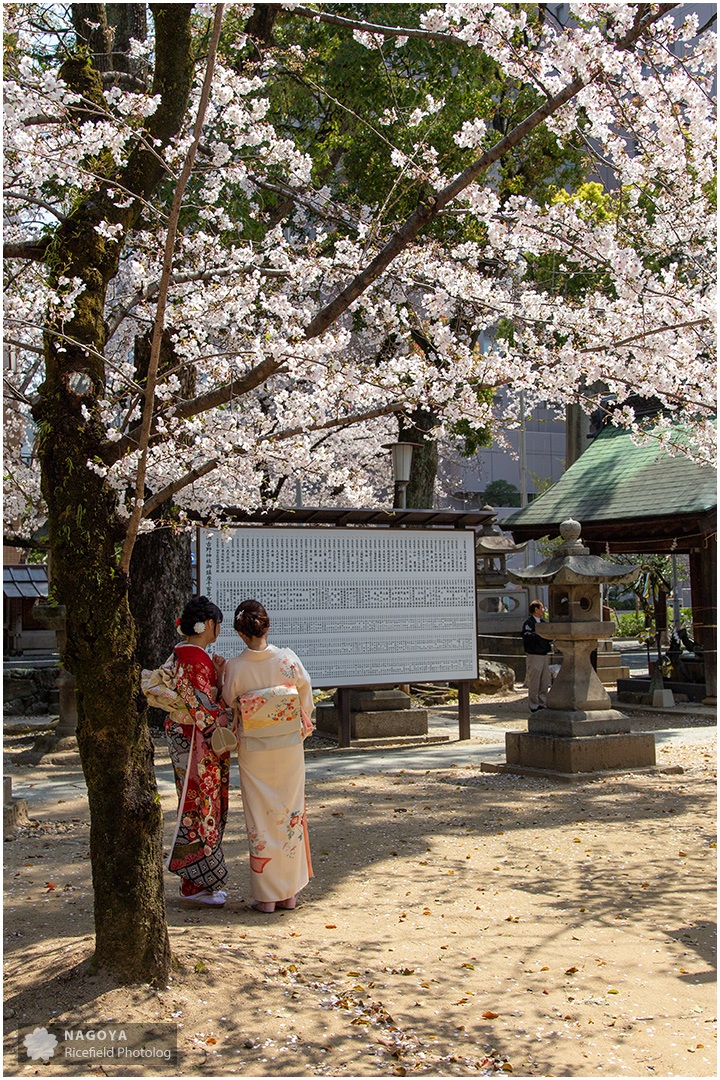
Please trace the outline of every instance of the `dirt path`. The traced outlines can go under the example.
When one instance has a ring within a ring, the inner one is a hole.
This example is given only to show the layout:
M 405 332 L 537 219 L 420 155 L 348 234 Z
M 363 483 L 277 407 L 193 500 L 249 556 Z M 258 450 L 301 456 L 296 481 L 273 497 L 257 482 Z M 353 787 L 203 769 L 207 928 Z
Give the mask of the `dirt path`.
M 295 912 L 264 916 L 249 910 L 249 874 L 238 792 L 233 791 L 226 850 L 232 875 L 227 906 L 219 911 L 185 911 L 177 904 L 177 880 L 167 875 L 168 919 L 177 968 L 166 989 L 124 988 L 88 972 L 92 933 L 87 810 L 83 798 L 67 795 L 5 845 L 5 1073 L 20 1075 L 151 1075 L 176 1072 L 161 1065 L 72 1064 L 18 1060 L 16 1029 L 36 1026 L 169 1021 L 178 1025 L 180 1076 L 302 1076 L 485 1075 L 502 1072 L 531 1076 L 715 1076 L 714 913 L 715 745 L 708 740 L 660 748 L 659 764 L 683 768 L 682 774 L 637 774 L 566 787 L 545 781 L 481 773 L 476 764 L 436 770 L 413 769 L 334 775 L 331 766 L 308 784 L 308 804 L 315 875 Z M 163 797 L 169 839 L 174 799 Z

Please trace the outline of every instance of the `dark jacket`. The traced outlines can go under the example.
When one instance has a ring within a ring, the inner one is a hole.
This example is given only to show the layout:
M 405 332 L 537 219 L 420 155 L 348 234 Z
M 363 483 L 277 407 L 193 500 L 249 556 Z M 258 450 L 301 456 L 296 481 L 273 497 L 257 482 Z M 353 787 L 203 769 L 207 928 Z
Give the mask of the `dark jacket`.
M 532 614 L 525 621 L 522 628 L 522 633 L 524 649 L 526 653 L 534 655 L 546 655 L 553 651 L 553 645 L 546 639 L 537 634 L 536 629 L 537 621 Z

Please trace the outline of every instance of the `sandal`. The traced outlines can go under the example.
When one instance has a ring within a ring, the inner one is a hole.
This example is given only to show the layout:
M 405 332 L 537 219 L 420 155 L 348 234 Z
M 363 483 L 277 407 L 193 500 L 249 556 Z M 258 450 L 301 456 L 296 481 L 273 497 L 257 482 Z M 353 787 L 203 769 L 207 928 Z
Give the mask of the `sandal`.
M 274 913 L 276 906 L 275 902 L 264 902 L 253 900 L 251 904 L 252 909 L 266 914 Z

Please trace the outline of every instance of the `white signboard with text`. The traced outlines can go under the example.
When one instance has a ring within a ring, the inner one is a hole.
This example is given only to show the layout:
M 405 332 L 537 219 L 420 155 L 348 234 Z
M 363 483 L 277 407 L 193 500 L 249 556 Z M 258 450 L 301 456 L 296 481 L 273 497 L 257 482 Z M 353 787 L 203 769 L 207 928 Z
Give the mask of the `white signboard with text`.
M 468 530 L 275 528 L 198 529 L 198 590 L 217 603 L 224 615 L 223 629 L 214 650 L 229 658 L 239 653 L 243 645 L 232 627 L 235 607 L 246 598 L 260 601 L 269 612 L 271 644 L 293 649 L 305 664 L 316 687 L 327 687 L 475 679 L 477 675 L 477 648 L 474 533 Z

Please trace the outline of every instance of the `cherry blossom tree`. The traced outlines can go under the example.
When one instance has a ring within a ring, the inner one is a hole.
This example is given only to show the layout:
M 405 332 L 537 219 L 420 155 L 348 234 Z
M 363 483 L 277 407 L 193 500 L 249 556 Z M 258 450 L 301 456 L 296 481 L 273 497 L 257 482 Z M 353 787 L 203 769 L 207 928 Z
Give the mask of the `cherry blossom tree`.
M 129 35 L 102 5 L 74 5 L 68 24 L 59 9 L 6 4 L 6 341 L 14 361 L 5 379 L 11 436 L 6 459 L 6 515 L 27 530 L 48 515 L 54 596 L 67 610 L 68 654 L 78 689 L 78 740 L 90 798 L 97 962 L 126 979 L 164 979 L 169 963 L 162 888 L 160 816 L 128 602 L 134 540 L 160 522 L 167 528 L 216 519 L 223 505 L 254 507 L 294 477 L 350 504 L 372 499 L 372 467 L 393 418 L 431 409 L 439 438 L 459 425 L 492 423 L 492 388 L 533 401 L 571 402 L 595 385 L 623 400 L 630 390 L 660 399 L 666 412 L 665 441 L 684 424 L 683 451 L 706 461 L 714 447 L 713 298 L 714 273 L 714 40 L 680 4 L 573 4 L 569 25 L 557 24 L 546 5 L 413 4 L 403 25 L 372 24 L 340 15 L 334 5 L 234 5 L 224 17 L 222 5 L 154 4 L 147 40 Z M 332 25 L 381 57 L 388 70 L 388 141 L 388 183 L 381 200 L 350 198 L 338 175 L 320 176 L 306 141 L 278 123 L 269 98 L 288 66 L 272 35 L 302 19 Z M 451 137 L 464 158 L 457 166 L 433 133 L 445 105 L 425 87 L 412 110 L 392 98 L 392 74 L 409 39 L 456 51 L 458 74 L 466 56 L 483 53 L 528 102 L 525 114 L 500 134 L 482 115 L 465 118 Z M 540 130 L 558 143 L 580 144 L 605 189 L 516 191 L 500 185 L 501 164 Z M 641 429 L 628 409 L 613 411 L 613 420 Z

